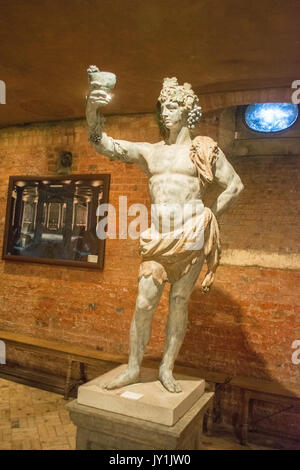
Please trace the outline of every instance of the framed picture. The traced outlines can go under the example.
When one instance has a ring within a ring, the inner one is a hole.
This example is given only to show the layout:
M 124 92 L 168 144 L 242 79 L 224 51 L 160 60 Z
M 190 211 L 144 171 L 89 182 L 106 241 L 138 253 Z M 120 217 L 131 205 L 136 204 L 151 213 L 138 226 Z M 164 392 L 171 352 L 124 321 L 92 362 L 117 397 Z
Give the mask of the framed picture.
M 106 174 L 89 175 L 55 176 L 48 177 L 20 176 L 10 176 L 9 184 L 3 251 L 3 259 L 7 260 L 53 264 L 103 269 L 105 242 L 97 237 L 96 228 L 100 218 L 97 214 L 98 205 L 108 202 L 110 175 Z

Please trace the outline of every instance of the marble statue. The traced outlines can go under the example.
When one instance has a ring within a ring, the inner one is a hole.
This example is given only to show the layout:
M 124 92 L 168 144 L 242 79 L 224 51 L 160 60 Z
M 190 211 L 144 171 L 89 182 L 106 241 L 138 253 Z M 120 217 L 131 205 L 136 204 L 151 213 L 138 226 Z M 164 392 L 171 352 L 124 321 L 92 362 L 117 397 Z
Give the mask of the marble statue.
M 88 68 L 90 91 L 87 101 L 86 114 L 90 141 L 97 152 L 110 158 L 122 162 L 138 164 L 148 177 L 151 205 L 155 206 L 159 222 L 154 231 L 155 235 L 148 229 L 140 235 L 140 251 L 142 258 L 139 275 L 138 290 L 134 314 L 130 331 L 130 349 L 128 365 L 124 373 L 105 386 L 108 390 L 118 388 L 139 381 L 141 363 L 151 332 L 152 319 L 166 282 L 170 282 L 169 313 L 166 329 L 166 339 L 162 361 L 159 370 L 159 380 L 169 392 L 181 392 L 181 386 L 173 376 L 174 363 L 183 341 L 187 327 L 189 298 L 205 260 L 209 268 L 202 284 L 203 292 L 207 292 L 212 284 L 215 271 L 218 265 L 221 251 L 218 222 L 219 216 L 231 206 L 243 189 L 243 183 L 214 140 L 208 137 L 199 136 L 192 140 L 190 130 L 195 127 L 201 116 L 201 110 L 198 104 L 198 99 L 189 84 L 179 85 L 176 78 L 165 78 L 158 100 L 158 108 L 164 140 L 154 144 L 143 142 L 130 142 L 109 137 L 103 130 L 103 118 L 99 112 L 99 108 L 108 104 L 111 98 L 110 91 L 115 83 L 114 74 L 108 74 L 105 78 L 96 66 Z M 169 228 L 166 232 L 161 221 L 169 215 L 169 208 L 175 206 L 179 208 L 192 207 L 184 221 L 179 235 L 176 227 L 174 213 Z M 202 200 L 205 189 L 214 179 L 223 189 L 212 208 L 204 207 Z M 199 230 L 203 232 L 203 243 L 191 244 Z

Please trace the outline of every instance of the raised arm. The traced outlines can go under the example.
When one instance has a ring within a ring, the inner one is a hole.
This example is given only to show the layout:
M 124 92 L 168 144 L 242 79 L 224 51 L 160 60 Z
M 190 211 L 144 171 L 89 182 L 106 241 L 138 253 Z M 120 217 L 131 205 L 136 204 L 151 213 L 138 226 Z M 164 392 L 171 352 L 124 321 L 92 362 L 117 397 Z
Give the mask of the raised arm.
M 123 140 L 117 140 L 110 137 L 103 131 L 104 119 L 99 113 L 99 106 L 108 104 L 111 98 L 109 94 L 102 90 L 92 90 L 87 100 L 86 112 L 86 116 L 88 128 L 89 139 L 96 151 L 107 156 L 111 160 L 119 160 L 128 163 L 138 163 L 145 170 L 146 163 L 144 157 L 146 153 L 150 151 L 151 144 L 130 142 Z
M 215 180 L 221 187 L 225 189 L 219 196 L 216 201 L 212 208 L 213 213 L 215 214 L 217 218 L 231 206 L 244 188 L 244 186 L 240 178 L 235 171 L 231 164 L 229 163 L 221 149 L 219 151 L 216 162 L 215 167 Z

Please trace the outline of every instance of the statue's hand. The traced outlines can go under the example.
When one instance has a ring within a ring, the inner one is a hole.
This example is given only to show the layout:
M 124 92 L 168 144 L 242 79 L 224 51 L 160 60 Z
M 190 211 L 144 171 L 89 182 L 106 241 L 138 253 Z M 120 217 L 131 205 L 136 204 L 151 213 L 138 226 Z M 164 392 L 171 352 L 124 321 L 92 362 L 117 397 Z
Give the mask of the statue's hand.
M 94 126 L 97 121 L 97 112 L 99 108 L 99 107 L 107 105 L 110 101 L 111 100 L 111 96 L 103 90 L 99 89 L 92 90 L 87 99 L 86 112 L 86 114 L 88 123 L 90 126 Z
M 111 98 L 111 97 L 106 91 L 99 89 L 98 90 L 94 90 L 89 94 L 88 101 L 88 105 L 97 108 L 100 106 L 104 106 L 110 102 Z

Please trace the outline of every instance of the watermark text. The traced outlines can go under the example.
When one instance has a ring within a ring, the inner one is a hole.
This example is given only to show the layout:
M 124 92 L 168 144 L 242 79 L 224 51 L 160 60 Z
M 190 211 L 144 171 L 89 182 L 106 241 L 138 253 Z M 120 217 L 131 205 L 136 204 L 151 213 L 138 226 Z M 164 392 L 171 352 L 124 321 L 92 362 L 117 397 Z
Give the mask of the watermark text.
M 293 92 L 291 97 L 292 103 L 296 104 L 300 104 L 300 80 L 294 80 L 292 83 L 291 87 L 296 90 Z
M 6 364 L 6 347 L 4 341 L 0 340 L 0 364 Z
M 6 85 L 4 81 L 2 80 L 0 80 L 0 104 L 6 104 Z
M 204 242 L 205 218 L 205 208 L 201 200 L 196 200 L 182 204 L 174 203 L 151 204 L 150 225 L 149 224 L 149 216 L 147 207 L 143 204 L 137 203 L 127 206 L 127 196 L 119 196 L 118 218 L 116 207 L 111 204 L 100 204 L 97 209 L 96 215 L 100 218 L 96 228 L 96 232 L 99 239 L 103 240 L 107 238 L 112 239 L 125 239 L 129 238 L 135 240 L 144 235 L 149 240 L 175 239 L 184 241 L 186 250 L 202 250 Z M 129 222 L 127 217 L 135 218 Z
M 292 348 L 295 349 L 297 349 L 293 352 L 292 357 L 292 363 L 295 365 L 299 365 L 300 363 L 300 340 L 295 340 L 292 344 Z

